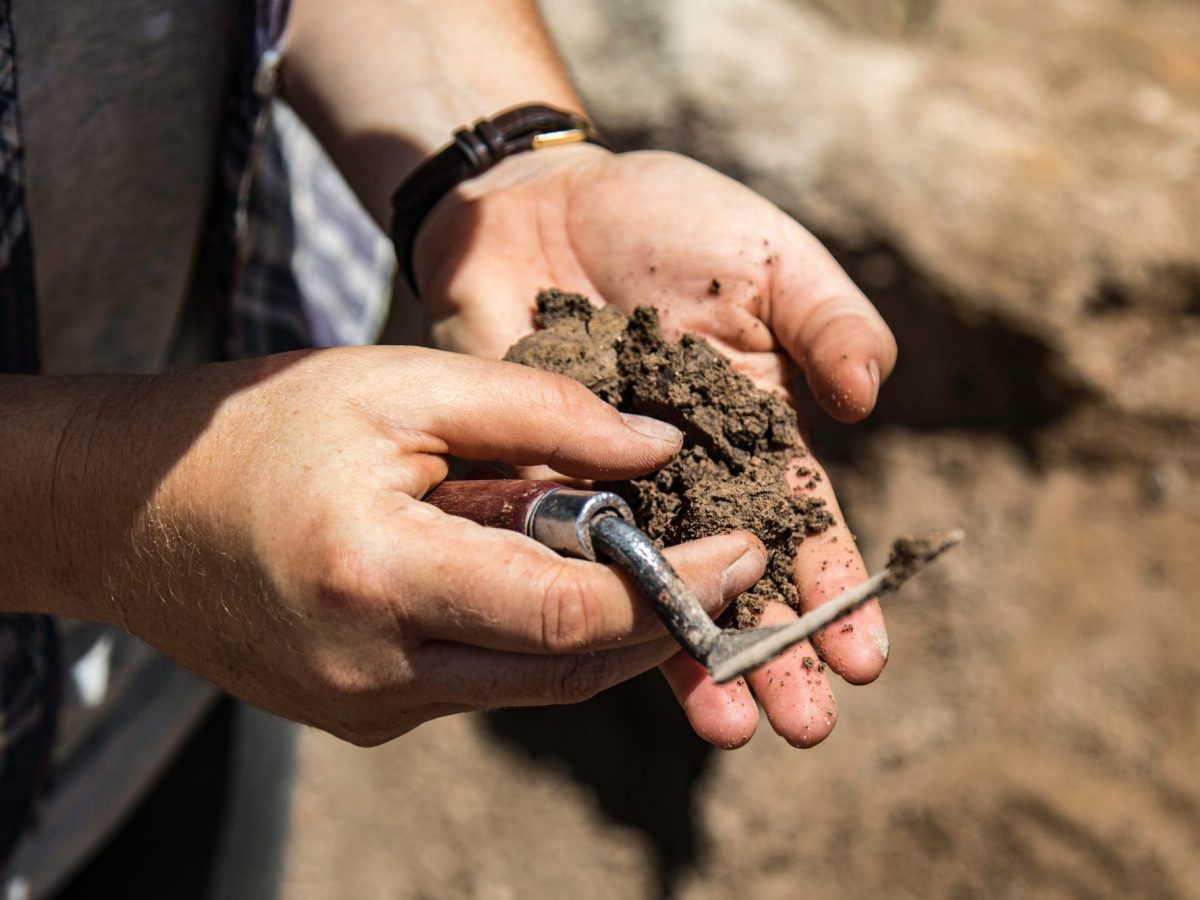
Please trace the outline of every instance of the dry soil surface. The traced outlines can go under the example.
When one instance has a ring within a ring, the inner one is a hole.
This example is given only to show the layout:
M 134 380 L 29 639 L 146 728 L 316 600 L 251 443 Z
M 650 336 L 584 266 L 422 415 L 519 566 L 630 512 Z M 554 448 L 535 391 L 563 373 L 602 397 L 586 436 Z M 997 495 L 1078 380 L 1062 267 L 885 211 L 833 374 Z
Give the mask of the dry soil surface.
M 868 459 L 839 474 L 868 559 L 880 564 L 890 534 L 961 521 L 971 541 L 908 585 L 888 607 L 893 653 L 884 677 L 873 686 L 840 690 L 840 724 L 823 746 L 796 752 L 764 728 L 747 747 L 730 755 L 698 746 L 653 681 L 574 709 L 503 713 L 435 722 L 388 746 L 364 752 L 317 733 L 306 734 L 286 897 L 655 897 L 665 880 L 680 897 L 1189 897 L 1200 883 L 1200 735 L 1194 699 L 1200 684 L 1194 587 L 1200 577 L 1200 495 L 1193 486 L 1166 491 L 1134 469 L 1036 469 L 1005 442 L 960 435 L 919 436 L 889 431 Z
M 287 898 L 752 897 L 1194 897 L 1200 895 L 1200 612 L 1200 52 L 1200 6 L 1186 0 L 907 0 L 652 0 L 551 0 L 546 9 L 602 125 L 625 146 L 647 144 L 694 153 L 762 189 L 826 240 L 895 326 L 903 358 L 873 425 L 840 428 L 806 412 L 869 564 L 881 564 L 894 534 L 962 525 L 969 541 L 886 603 L 892 639 L 889 668 L 874 686 L 840 689 L 840 723 L 824 745 L 798 752 L 764 729 L 734 757 L 700 745 L 652 677 L 573 708 L 496 713 L 434 722 L 381 749 L 359 750 L 312 731 L 304 735 L 284 894 Z

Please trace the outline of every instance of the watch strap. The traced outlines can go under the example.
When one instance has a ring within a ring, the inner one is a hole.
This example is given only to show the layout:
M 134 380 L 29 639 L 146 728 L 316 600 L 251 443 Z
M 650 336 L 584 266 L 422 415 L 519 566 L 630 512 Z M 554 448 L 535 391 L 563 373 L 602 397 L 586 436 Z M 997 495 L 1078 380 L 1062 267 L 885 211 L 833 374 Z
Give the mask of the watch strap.
M 414 296 L 419 297 L 413 265 L 413 253 L 419 228 L 428 214 L 439 201 L 459 184 L 488 170 L 504 159 L 518 153 L 571 143 L 586 142 L 608 148 L 588 121 L 578 114 L 548 106 L 535 104 L 512 108 L 489 119 L 481 119 L 472 126 L 458 129 L 452 141 L 422 163 L 397 188 L 392 197 L 393 212 L 391 234 L 399 266 Z

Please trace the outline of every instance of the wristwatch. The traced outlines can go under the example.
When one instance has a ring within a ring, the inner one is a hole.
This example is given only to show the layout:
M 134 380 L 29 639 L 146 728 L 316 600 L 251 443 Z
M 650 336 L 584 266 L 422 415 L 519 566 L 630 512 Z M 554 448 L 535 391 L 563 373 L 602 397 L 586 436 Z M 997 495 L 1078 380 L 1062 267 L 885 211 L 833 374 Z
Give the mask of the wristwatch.
M 480 119 L 471 128 L 464 127 L 454 132 L 454 140 L 427 159 L 406 178 L 393 194 L 391 235 L 399 266 L 414 295 L 419 297 L 413 266 L 413 253 L 416 237 L 423 220 L 437 203 L 460 183 L 483 173 L 507 157 L 518 153 L 585 141 L 609 149 L 586 119 L 577 114 L 545 105 L 526 105 L 507 110 L 490 119 Z

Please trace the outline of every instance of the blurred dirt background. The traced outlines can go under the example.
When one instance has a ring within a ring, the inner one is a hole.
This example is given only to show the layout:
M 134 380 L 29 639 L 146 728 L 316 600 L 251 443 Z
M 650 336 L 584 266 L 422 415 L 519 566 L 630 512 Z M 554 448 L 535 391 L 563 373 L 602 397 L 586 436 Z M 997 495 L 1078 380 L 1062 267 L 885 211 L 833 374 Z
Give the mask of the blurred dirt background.
M 764 192 L 825 240 L 895 328 L 902 360 L 871 423 L 848 428 L 808 418 L 870 565 L 881 564 L 891 535 L 925 527 L 963 525 L 970 541 L 889 606 L 893 653 L 886 673 L 873 687 L 840 689 L 840 723 L 829 741 L 807 753 L 790 749 L 765 726 L 746 749 L 724 755 L 697 742 L 656 681 L 645 679 L 576 708 L 507 712 L 435 722 L 386 747 L 364 752 L 312 731 L 303 737 L 284 893 L 287 898 L 752 897 L 1200 897 L 1200 612 L 1200 4 L 1177 0 L 546 0 L 545 11 L 602 129 L 621 146 L 675 149 L 698 157 Z

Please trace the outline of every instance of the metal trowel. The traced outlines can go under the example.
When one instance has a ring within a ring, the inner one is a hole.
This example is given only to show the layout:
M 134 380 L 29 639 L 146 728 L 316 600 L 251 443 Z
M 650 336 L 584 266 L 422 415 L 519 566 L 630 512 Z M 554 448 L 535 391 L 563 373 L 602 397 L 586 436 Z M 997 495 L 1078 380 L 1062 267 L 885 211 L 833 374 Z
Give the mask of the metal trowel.
M 446 481 L 423 499 L 444 511 L 486 525 L 520 532 L 563 554 L 617 565 L 637 584 L 676 641 L 720 683 L 728 682 L 762 665 L 790 647 L 804 641 L 870 599 L 897 589 L 902 583 L 964 537 L 961 531 L 953 530 L 897 541 L 886 568 L 786 625 L 740 630 L 719 628 L 652 541 L 636 526 L 631 509 L 622 498 L 612 492 L 580 490 L 552 482 L 502 479 Z

